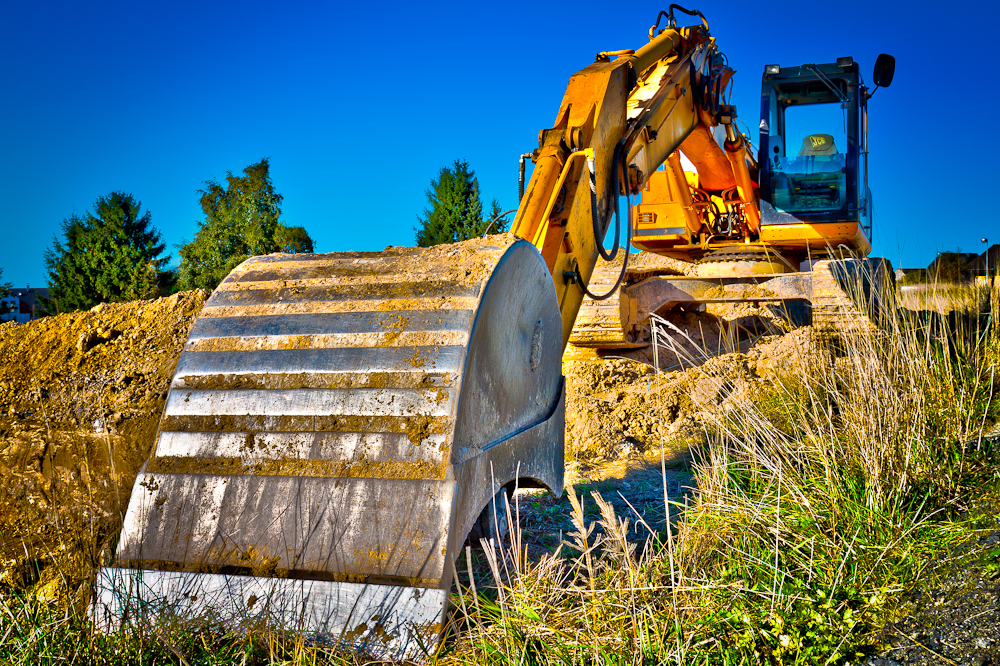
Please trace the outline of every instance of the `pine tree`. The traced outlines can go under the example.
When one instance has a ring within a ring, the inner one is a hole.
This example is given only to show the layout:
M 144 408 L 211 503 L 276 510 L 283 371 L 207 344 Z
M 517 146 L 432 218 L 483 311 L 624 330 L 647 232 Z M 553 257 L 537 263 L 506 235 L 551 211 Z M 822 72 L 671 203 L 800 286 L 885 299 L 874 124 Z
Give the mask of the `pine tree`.
M 505 232 L 508 228 L 510 222 L 506 218 L 502 217 L 503 213 L 499 200 L 495 198 L 491 201 L 491 208 L 489 216 L 486 218 L 485 223 L 484 233 L 496 234 Z
M 179 247 L 181 261 L 178 271 L 178 288 L 183 289 L 205 288 L 213 289 L 239 264 L 249 257 L 278 252 L 313 252 L 313 241 L 303 227 L 286 227 L 280 220 L 282 195 L 275 191 L 269 175 L 269 160 L 265 157 L 260 162 L 246 166 L 241 177 L 228 172 L 225 187 L 213 179 L 206 182 L 200 201 L 205 217 L 192 241 Z
M 51 301 L 60 312 L 87 309 L 101 302 L 118 302 L 152 297 L 156 294 L 159 271 L 170 257 L 160 257 L 165 248 L 159 232 L 152 226 L 150 210 L 141 215 L 141 203 L 130 194 L 112 192 L 95 202 L 94 211 L 81 216 L 75 213 L 62 221 L 62 242 L 56 235 L 52 247 L 44 253 L 44 261 L 47 269 Z
M 452 168 L 444 167 L 440 171 L 437 179 L 432 179 L 431 188 L 425 191 L 430 207 L 424 210 L 424 217 L 418 216 L 419 227 L 414 228 L 417 246 L 425 247 L 445 243 L 452 243 L 480 236 L 485 232 L 488 222 L 483 220 L 479 186 L 475 173 L 466 161 L 456 159 Z

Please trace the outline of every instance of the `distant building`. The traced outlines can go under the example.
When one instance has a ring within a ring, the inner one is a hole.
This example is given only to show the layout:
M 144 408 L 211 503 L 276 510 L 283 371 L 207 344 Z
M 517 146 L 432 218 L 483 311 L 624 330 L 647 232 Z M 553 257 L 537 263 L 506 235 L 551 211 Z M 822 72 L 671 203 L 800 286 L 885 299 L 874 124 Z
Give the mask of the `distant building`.
M 992 273 L 995 277 L 1000 266 L 1000 244 L 994 244 L 988 248 L 985 252 L 974 259 L 967 264 L 967 270 L 972 277 L 987 277 Z
M 971 277 L 966 269 L 967 265 L 977 257 L 976 253 L 954 252 L 939 252 L 936 257 L 928 266 L 925 272 L 928 281 L 950 284 L 955 284 L 968 281 Z
M 985 280 L 991 273 L 995 278 L 1000 267 L 1000 244 L 994 244 L 981 254 L 958 252 L 940 252 L 924 271 L 927 279 L 945 282 L 957 282 L 979 280 Z M 908 268 L 903 272 L 911 272 Z
M 5 322 L 15 320 L 19 312 L 19 298 L 12 294 L 0 299 L 0 314 L 0 321 Z
M 22 323 L 38 318 L 42 315 L 39 297 L 48 298 L 50 291 L 46 288 L 33 288 L 27 287 L 12 289 L 8 296 L 0 300 L 7 312 L 0 316 L 0 321 L 15 321 Z
M 933 275 L 938 272 L 938 267 L 961 267 L 963 268 L 976 259 L 978 255 L 976 253 L 958 252 L 939 252 L 936 258 L 928 265 L 927 270 L 929 274 Z

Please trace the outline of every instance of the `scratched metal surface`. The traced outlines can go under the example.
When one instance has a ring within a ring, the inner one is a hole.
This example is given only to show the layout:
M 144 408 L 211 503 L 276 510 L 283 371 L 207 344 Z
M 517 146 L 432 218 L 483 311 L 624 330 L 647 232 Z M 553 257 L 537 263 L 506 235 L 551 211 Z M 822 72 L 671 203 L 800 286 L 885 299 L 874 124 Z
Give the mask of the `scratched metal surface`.
M 451 565 L 476 517 L 500 487 L 515 480 L 562 490 L 562 432 L 561 321 L 552 281 L 535 247 L 506 235 L 452 246 L 395 248 L 382 253 L 259 256 L 242 263 L 215 291 L 193 327 L 171 385 L 154 450 L 133 491 L 113 568 L 107 569 L 99 598 L 116 598 L 114 571 L 142 572 L 166 595 L 177 593 L 164 579 L 218 588 L 218 577 L 325 581 L 352 595 L 369 585 L 448 591 Z M 365 643 L 365 631 L 403 636 L 406 624 L 440 627 L 447 595 L 417 595 L 433 607 L 382 615 L 394 621 L 368 622 L 364 631 L 324 619 Z M 247 601 L 235 595 L 226 602 L 236 618 Z M 103 617 L 113 625 L 117 613 L 108 610 Z M 148 572 L 184 573 L 180 579 Z

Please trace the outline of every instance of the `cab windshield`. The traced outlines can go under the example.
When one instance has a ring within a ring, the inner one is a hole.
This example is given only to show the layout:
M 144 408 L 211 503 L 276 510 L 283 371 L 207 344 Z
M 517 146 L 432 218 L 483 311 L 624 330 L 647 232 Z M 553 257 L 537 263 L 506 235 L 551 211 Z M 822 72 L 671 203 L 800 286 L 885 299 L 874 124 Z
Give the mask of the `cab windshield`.
M 772 202 L 776 209 L 790 213 L 823 212 L 843 209 L 846 198 L 847 111 L 838 102 L 787 106 L 784 110 L 784 134 L 783 149 L 772 158 Z

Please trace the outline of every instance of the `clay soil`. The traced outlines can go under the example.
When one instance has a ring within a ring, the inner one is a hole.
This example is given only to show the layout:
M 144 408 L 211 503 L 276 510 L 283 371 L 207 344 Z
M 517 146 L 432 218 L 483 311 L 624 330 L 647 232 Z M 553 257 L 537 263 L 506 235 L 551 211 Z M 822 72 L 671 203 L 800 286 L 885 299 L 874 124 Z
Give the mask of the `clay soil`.
M 83 594 L 85 578 L 96 564 L 107 560 L 113 548 L 136 473 L 149 455 L 173 370 L 194 319 L 209 294 L 200 291 L 182 293 L 159 300 L 100 305 L 89 311 L 54 316 L 24 324 L 0 324 L 0 571 L 0 591 L 30 587 L 43 599 Z

